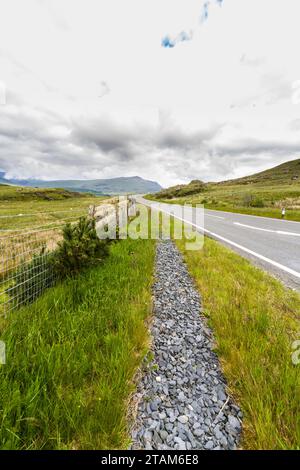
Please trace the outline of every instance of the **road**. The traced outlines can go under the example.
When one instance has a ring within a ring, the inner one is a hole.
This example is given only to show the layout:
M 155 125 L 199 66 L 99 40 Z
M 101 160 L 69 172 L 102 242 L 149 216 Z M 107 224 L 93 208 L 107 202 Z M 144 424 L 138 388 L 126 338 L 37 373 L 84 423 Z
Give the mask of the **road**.
M 194 225 L 198 230 L 215 239 L 252 261 L 253 263 L 274 275 L 290 287 L 300 291 L 300 222 L 295 222 L 278 219 L 209 210 L 205 209 L 201 224 L 197 223 L 195 211 L 199 211 L 199 209 L 191 209 L 182 214 L 182 206 L 174 204 L 169 204 L 153 202 L 138 196 L 137 201 L 153 208 L 167 213 L 171 213 L 177 218 L 192 223 L 196 220 L 196 225 Z

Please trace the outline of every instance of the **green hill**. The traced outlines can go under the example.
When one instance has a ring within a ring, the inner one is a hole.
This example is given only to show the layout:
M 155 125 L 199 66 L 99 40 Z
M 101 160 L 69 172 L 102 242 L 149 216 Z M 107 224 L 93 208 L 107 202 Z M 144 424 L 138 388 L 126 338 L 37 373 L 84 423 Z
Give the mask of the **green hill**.
M 300 182 L 300 159 L 287 162 L 280 165 L 256 174 L 232 180 L 225 181 L 217 184 L 223 185 L 242 184 L 242 185 L 249 184 L 264 184 L 268 185 L 277 184 L 291 184 L 294 182 Z
M 52 188 L 42 189 L 25 187 L 3 184 L 0 181 L 0 201 L 4 201 L 8 202 L 13 201 L 55 201 L 68 199 L 73 198 L 83 198 L 89 196 L 86 194 L 80 193 L 63 189 L 58 189 Z
M 150 195 L 150 198 L 156 200 L 164 200 L 182 204 L 186 203 L 201 204 L 210 209 L 220 210 L 273 217 L 281 217 L 281 207 L 287 208 L 287 219 L 300 221 L 300 158 L 280 165 L 262 172 L 241 178 L 214 183 L 213 182 L 205 183 L 193 181 L 186 185 L 180 185 L 163 190 L 155 194 Z
M 178 185 L 165 189 L 162 190 L 155 195 L 156 198 L 170 199 L 178 197 L 190 196 L 191 195 L 203 192 L 206 186 L 202 181 L 198 180 L 194 180 L 189 183 L 190 184 L 184 185 Z

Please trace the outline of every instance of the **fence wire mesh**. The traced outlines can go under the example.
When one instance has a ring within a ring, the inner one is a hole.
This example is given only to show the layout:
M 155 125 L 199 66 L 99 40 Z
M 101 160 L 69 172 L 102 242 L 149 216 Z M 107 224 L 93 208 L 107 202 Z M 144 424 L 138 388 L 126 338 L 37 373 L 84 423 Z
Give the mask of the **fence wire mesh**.
M 62 238 L 62 228 L 67 222 L 74 223 L 78 220 L 80 216 L 85 215 L 82 210 L 80 214 L 72 212 L 60 211 L 46 213 L 47 220 L 43 225 L 32 223 L 30 229 L 22 224 L 24 219 L 31 217 L 31 222 L 35 222 L 33 218 L 36 214 L 36 221 L 40 222 L 40 216 L 45 214 L 39 213 L 33 214 L 1 215 L 0 227 L 0 317 L 6 317 L 9 313 L 18 309 L 22 306 L 31 303 L 40 296 L 45 289 L 52 286 L 55 282 L 55 274 L 50 262 L 51 253 L 56 248 L 58 243 Z M 53 223 L 49 221 L 49 216 L 57 218 Z M 18 218 L 18 223 L 16 228 L 13 218 Z M 20 216 L 22 220 L 20 225 Z M 5 221 L 9 218 L 9 222 Z
M 49 262 L 49 258 L 53 250 L 62 236 L 59 227 L 51 230 L 41 230 L 32 232 L 20 233 L 4 237 L 0 236 L 0 316 L 5 316 L 12 311 L 16 310 L 23 305 L 31 303 L 48 287 L 52 286 L 54 282 L 54 272 Z
M 52 212 L 8 215 L 0 215 L 0 317 L 7 315 L 23 306 L 31 303 L 39 297 L 45 289 L 54 285 L 56 277 L 50 261 L 51 254 L 55 249 L 62 238 L 62 227 L 68 222 L 72 224 L 77 222 L 81 216 L 95 217 L 96 221 L 106 223 L 106 219 L 117 204 L 118 198 L 109 200 L 109 209 L 102 202 L 100 206 L 91 206 L 88 211 L 58 211 Z M 28 230 L 28 221 L 32 227 Z M 127 215 L 127 202 L 123 201 L 126 206 Z M 18 218 L 18 224 L 13 220 Z M 41 226 L 41 217 L 44 222 Z M 129 206 L 133 205 L 130 200 Z

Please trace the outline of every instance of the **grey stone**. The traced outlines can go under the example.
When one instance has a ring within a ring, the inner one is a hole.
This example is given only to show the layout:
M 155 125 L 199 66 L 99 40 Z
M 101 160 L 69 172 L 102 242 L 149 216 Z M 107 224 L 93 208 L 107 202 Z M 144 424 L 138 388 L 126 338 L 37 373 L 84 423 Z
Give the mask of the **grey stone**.
M 204 445 L 206 446 L 204 446 L 206 450 L 212 450 L 214 448 L 214 444 L 212 440 L 210 440 Z
M 189 420 L 188 416 L 184 415 L 182 415 L 178 417 L 178 421 L 183 424 L 187 423 Z
M 216 354 L 213 350 L 214 341 L 212 332 L 208 327 L 202 314 L 200 297 L 177 249 L 170 240 L 157 243 L 156 270 L 153 291 L 154 319 L 151 327 L 153 360 L 145 362 L 144 373 L 138 385 L 137 396 L 138 405 L 136 426 L 132 432 L 132 449 L 159 449 L 163 450 L 174 449 L 182 450 L 201 449 L 236 449 L 240 441 L 242 412 L 236 404 L 230 399 L 223 409 L 227 396 L 225 383 Z

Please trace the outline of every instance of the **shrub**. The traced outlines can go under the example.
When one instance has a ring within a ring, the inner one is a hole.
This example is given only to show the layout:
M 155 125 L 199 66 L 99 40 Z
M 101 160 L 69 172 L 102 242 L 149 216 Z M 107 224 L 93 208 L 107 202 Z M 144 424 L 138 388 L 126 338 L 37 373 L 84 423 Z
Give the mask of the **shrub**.
M 250 207 L 250 206 L 252 202 L 252 195 L 250 194 L 245 194 L 243 197 L 242 201 L 242 205 L 246 207 Z
M 250 206 L 253 207 L 257 208 L 261 208 L 265 207 L 265 205 L 263 199 L 262 199 L 258 197 L 254 198 L 250 203 Z
M 95 220 L 87 217 L 82 217 L 77 224 L 72 225 L 68 222 L 63 229 L 63 241 L 59 242 L 58 246 L 53 255 L 52 260 L 55 271 L 60 278 L 64 278 L 76 274 L 87 267 L 97 263 L 108 255 L 108 240 L 100 240 L 97 235 L 95 225 Z

